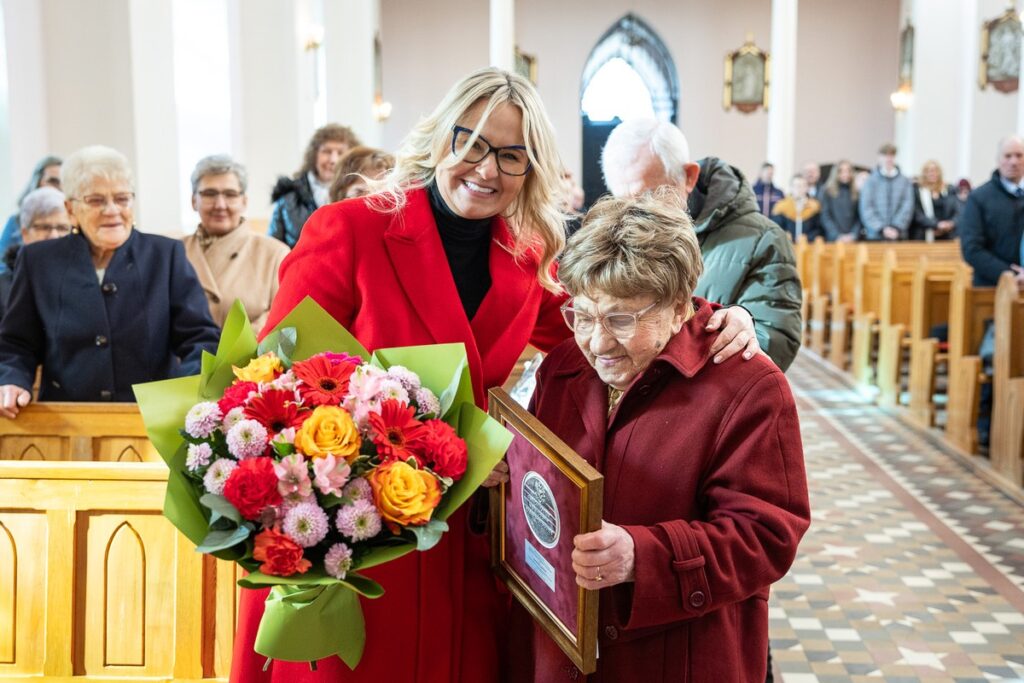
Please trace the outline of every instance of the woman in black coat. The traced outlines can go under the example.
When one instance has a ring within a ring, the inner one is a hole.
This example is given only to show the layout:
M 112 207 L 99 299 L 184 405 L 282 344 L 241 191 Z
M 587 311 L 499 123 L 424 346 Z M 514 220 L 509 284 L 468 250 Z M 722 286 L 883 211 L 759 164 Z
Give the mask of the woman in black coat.
M 858 191 L 854 181 L 854 168 L 849 160 L 842 160 L 833 166 L 819 198 L 821 202 L 821 222 L 826 241 L 857 241 L 861 231 L 858 204 Z
M 12 418 L 29 402 L 37 365 L 42 365 L 41 401 L 134 401 L 133 384 L 199 372 L 202 350 L 214 351 L 220 334 L 211 319 L 203 291 L 179 241 L 133 230 L 134 197 L 132 175 L 124 156 L 109 147 L 86 147 L 68 158 L 62 170 L 67 206 L 77 230 L 66 237 L 24 246 L 18 256 L 7 310 L 0 324 L 0 415 Z
M 960 208 L 956 189 L 944 182 L 941 168 L 935 160 L 929 160 L 923 165 L 919 181 L 915 186 L 915 207 L 913 220 L 910 227 L 910 239 L 928 241 L 953 239 L 956 235 L 956 221 Z

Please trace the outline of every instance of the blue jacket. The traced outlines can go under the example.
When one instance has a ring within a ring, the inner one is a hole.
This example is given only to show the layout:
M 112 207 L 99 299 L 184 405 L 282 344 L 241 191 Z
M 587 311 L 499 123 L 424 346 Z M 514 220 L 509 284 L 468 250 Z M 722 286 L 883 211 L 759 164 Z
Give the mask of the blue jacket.
M 211 319 L 205 296 L 180 241 L 133 230 L 128 240 L 114 253 L 100 285 L 86 238 L 80 234 L 29 244 L 19 250 L 7 310 L 0 324 L 0 385 L 11 384 L 31 389 L 38 364 L 43 366 L 40 401 L 135 401 L 132 384 L 198 373 L 202 350 L 214 352 L 220 332 Z
M 964 260 L 973 267 L 974 286 L 995 286 L 1002 272 L 1009 270 L 1011 264 L 1021 265 L 1022 255 L 1022 237 L 1024 233 L 1024 198 L 1015 197 L 1006 191 L 996 170 L 990 180 L 971 192 L 957 222 L 957 228 L 961 241 L 961 249 Z
M 0 255 L 5 255 L 9 247 L 17 245 L 21 245 L 22 241 L 20 226 L 19 214 L 16 212 L 10 216 L 0 233 Z M 8 266 L 5 260 L 0 259 L 0 273 L 4 273 L 9 271 Z
M 911 181 L 900 173 L 891 178 L 883 176 L 877 167 L 871 174 L 861 191 L 859 201 L 859 212 L 867 240 L 884 240 L 881 232 L 884 227 L 889 226 L 898 228 L 901 234 L 899 239 L 907 239 L 910 222 L 913 217 L 914 205 L 913 187 Z

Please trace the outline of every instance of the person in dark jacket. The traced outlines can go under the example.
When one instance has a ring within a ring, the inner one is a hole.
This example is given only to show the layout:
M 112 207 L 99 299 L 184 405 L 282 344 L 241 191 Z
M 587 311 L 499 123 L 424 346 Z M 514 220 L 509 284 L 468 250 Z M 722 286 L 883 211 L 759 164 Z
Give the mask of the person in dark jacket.
M 915 210 L 910 229 L 910 239 L 928 241 L 953 239 L 956 235 L 956 219 L 960 209 L 956 189 L 944 182 L 941 168 L 936 160 L 928 160 L 923 165 L 919 181 L 915 186 Z
M 198 373 L 203 350 L 214 352 L 220 333 L 210 317 L 206 299 L 180 241 L 136 231 L 133 226 L 134 189 L 131 171 L 124 156 L 111 148 L 97 146 L 81 149 L 66 160 L 62 173 L 68 208 L 77 231 L 67 237 L 23 246 L 17 258 L 8 309 L 0 324 L 0 414 L 11 419 L 29 402 L 37 366 L 43 365 L 39 397 L 43 401 L 134 401 L 132 384 Z
M 290 248 L 295 246 L 307 219 L 316 209 L 330 202 L 329 191 L 339 160 L 350 149 L 361 143 L 349 127 L 336 124 L 329 124 L 317 130 L 312 137 L 305 152 L 302 166 L 292 178 L 280 177 L 272 192 L 273 209 L 268 228 L 268 235 L 282 241 Z
M 3 254 L 3 262 L 6 269 L 0 273 L 0 318 L 6 309 L 6 304 L 13 282 L 14 265 L 21 246 L 39 241 L 63 237 L 71 233 L 71 224 L 65 205 L 65 197 L 63 193 L 48 184 L 29 193 L 21 200 L 19 217 L 20 233 L 18 243 L 10 245 Z
M 785 196 L 783 190 L 773 184 L 774 165 L 768 162 L 762 164 L 759 172 L 758 181 L 753 185 L 753 189 L 757 202 L 759 210 L 764 216 L 771 216 L 772 211 L 776 203 L 782 200 Z
M 819 197 L 821 205 L 821 224 L 826 240 L 830 242 L 842 241 L 847 242 L 855 241 L 859 238 L 862 228 L 859 215 L 858 202 L 859 192 L 856 186 L 854 168 L 851 162 L 844 159 L 833 165 L 828 178 Z
M 860 216 L 867 239 L 893 241 L 907 239 L 910 222 L 913 218 L 914 200 L 912 182 L 902 174 L 895 160 L 897 149 L 891 144 L 885 144 L 879 150 L 878 166 L 872 171 L 859 196 L 859 206 Z
M 795 241 L 802 235 L 806 236 L 807 240 L 813 241 L 820 236 L 825 236 L 820 221 L 820 215 L 821 207 L 818 201 L 808 196 L 809 185 L 805 177 L 801 173 L 792 177 L 790 187 L 790 194 L 776 205 L 771 218 Z
M 694 295 L 727 306 L 721 319 L 717 310 L 713 317 L 716 326 L 738 330 L 725 348 L 735 352 L 746 347 L 744 357 L 749 359 L 759 346 L 784 372 L 792 362 L 800 346 L 801 314 L 801 289 L 792 243 L 777 225 L 759 212 L 754 195 L 742 172 L 715 156 L 691 163 L 686 138 L 674 124 L 653 119 L 632 119 L 614 128 L 603 149 L 601 163 L 606 185 L 617 198 L 632 196 L 669 186 L 692 215 L 705 268 Z M 713 348 L 718 363 L 724 349 Z M 752 331 L 748 321 L 753 316 Z

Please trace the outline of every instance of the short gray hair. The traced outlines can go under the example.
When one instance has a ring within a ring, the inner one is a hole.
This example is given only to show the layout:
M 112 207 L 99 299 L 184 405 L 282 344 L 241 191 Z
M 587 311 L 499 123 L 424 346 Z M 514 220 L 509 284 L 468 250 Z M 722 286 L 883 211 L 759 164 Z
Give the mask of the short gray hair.
M 238 180 L 241 191 L 244 195 L 247 189 L 247 172 L 244 166 L 225 154 L 217 154 L 204 157 L 198 161 L 191 175 L 191 185 L 193 195 L 198 191 L 199 182 L 207 175 L 218 175 L 233 173 Z
M 19 218 L 21 228 L 29 228 L 37 217 L 48 215 L 65 209 L 65 197 L 62 192 L 52 187 L 46 186 L 34 190 L 25 196 L 21 203 Z
M 676 193 L 663 189 L 633 198 L 606 197 L 597 202 L 584 217 L 581 228 L 570 239 L 560 260 L 558 274 L 565 289 L 572 296 L 582 295 L 589 296 L 598 291 L 622 299 L 650 293 L 663 303 L 690 299 L 703 271 L 701 252 L 691 221 Z
M 677 183 L 683 181 L 686 176 L 684 166 L 691 162 L 689 146 L 685 136 L 679 128 L 672 123 L 651 118 L 628 120 L 615 128 L 611 133 L 603 149 L 601 161 L 605 183 L 614 196 L 624 196 L 627 192 L 622 181 L 622 170 L 626 168 L 634 161 L 645 146 L 660 160 L 668 177 Z
M 134 192 L 134 177 L 126 157 L 120 152 L 107 146 L 95 145 L 80 149 L 67 158 L 62 166 L 61 173 L 62 186 L 68 198 L 80 198 L 83 191 L 99 178 L 116 181 L 125 181 Z

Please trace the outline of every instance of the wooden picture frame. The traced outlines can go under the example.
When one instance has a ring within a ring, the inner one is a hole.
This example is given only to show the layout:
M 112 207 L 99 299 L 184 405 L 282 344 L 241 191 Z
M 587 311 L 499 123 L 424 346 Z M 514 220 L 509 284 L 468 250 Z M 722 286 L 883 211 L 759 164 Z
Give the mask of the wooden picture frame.
M 597 661 L 598 592 L 578 587 L 571 566 L 572 539 L 575 535 L 600 530 L 603 508 L 603 476 L 499 387 L 489 391 L 489 414 L 516 435 L 506 457 L 510 471 L 510 481 L 492 488 L 490 496 L 492 565 L 513 595 L 557 644 L 583 674 L 595 673 Z
M 750 36 L 744 45 L 736 51 L 731 52 L 725 57 L 724 68 L 723 107 L 726 111 L 734 108 L 743 113 L 751 113 L 760 108 L 768 109 L 770 92 L 770 55 L 756 46 Z
M 1019 88 L 1022 29 L 1021 19 L 1012 7 L 995 19 L 984 23 L 981 31 L 979 73 L 979 86 L 983 91 L 990 85 L 999 92 L 1008 93 L 1016 92 Z
M 529 79 L 532 84 L 537 85 L 537 60 L 536 56 L 524 53 L 516 46 L 515 53 L 515 72 Z

